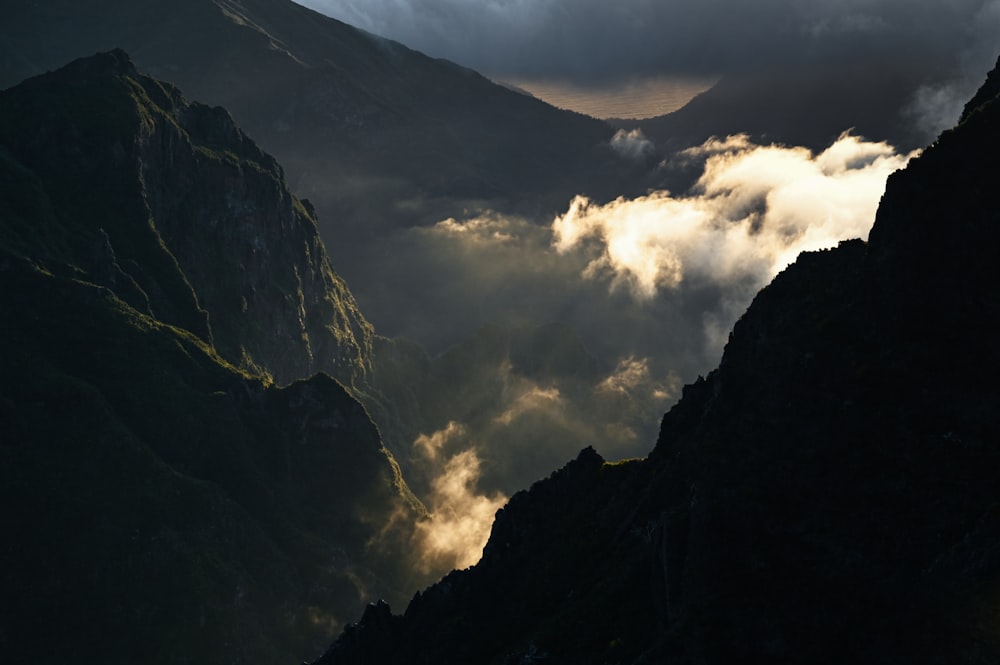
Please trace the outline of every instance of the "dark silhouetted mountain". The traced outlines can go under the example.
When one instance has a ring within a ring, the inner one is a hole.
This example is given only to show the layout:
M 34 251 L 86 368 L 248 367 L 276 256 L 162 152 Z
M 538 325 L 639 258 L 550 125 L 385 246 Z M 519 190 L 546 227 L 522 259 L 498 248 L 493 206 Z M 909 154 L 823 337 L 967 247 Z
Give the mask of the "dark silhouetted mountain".
M 373 663 L 993 663 L 1000 659 L 996 590 L 1000 587 L 1000 393 L 996 382 L 1000 361 L 995 341 L 1000 213 L 993 194 L 1000 174 L 1000 61 L 960 123 L 889 180 L 869 241 L 851 240 L 832 250 L 804 254 L 761 292 L 734 328 L 719 368 L 685 388 L 682 400 L 664 417 L 656 447 L 647 459 L 610 465 L 589 449 L 551 477 L 512 497 L 497 518 L 480 564 L 451 574 L 413 599 L 402 616 L 393 616 L 387 604 L 374 605 L 317 661 L 323 665 Z
M 186 102 L 175 88 L 137 73 L 125 54 L 117 51 L 80 60 L 0 93 L 0 448 L 0 527 L 5 535 L 0 550 L 0 651 L 5 662 L 287 662 L 320 652 L 332 629 L 354 615 L 370 593 L 398 595 L 413 586 L 399 560 L 408 532 L 395 533 L 387 523 L 405 524 L 422 514 L 363 406 L 327 374 L 290 381 L 324 368 L 349 381 L 366 369 L 371 332 L 342 281 L 332 271 L 308 206 L 290 195 L 277 163 L 240 132 L 224 110 Z M 291 383 L 279 389 L 269 374 Z

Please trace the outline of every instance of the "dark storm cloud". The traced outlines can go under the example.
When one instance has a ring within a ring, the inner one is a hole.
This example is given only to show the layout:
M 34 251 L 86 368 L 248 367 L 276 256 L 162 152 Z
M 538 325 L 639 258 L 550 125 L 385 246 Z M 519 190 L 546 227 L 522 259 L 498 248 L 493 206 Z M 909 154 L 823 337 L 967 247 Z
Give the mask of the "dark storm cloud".
M 751 3 L 740 0 L 475 0 L 301 0 L 310 7 L 435 56 L 444 57 L 498 77 L 600 81 L 655 75 L 719 75 L 747 68 L 892 58 L 957 66 L 957 59 L 985 39 L 993 51 L 997 34 L 983 34 L 983 19 L 996 12 L 997 0 L 810 0 L 760 0 Z

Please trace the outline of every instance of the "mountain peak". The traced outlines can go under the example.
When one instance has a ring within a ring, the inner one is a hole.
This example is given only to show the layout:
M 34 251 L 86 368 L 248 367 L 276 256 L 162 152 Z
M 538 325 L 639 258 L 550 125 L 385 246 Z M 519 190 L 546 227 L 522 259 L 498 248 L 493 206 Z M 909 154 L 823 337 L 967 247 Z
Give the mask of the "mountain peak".
M 111 50 L 98 53 L 76 59 L 60 69 L 67 74 L 72 74 L 82 78 L 86 78 L 98 76 L 125 76 L 136 77 L 140 75 L 127 52 L 119 47 Z

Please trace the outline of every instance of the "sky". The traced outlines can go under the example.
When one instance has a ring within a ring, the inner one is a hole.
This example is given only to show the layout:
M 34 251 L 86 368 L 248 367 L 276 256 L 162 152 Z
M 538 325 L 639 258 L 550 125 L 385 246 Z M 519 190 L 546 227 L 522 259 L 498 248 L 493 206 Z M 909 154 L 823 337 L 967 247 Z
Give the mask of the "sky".
M 376 34 L 394 39 L 429 55 L 445 58 L 534 92 L 568 86 L 580 105 L 581 89 L 605 95 L 630 85 L 639 88 L 659 87 L 667 99 L 671 81 L 691 94 L 719 77 L 752 70 L 895 60 L 945 68 L 955 90 L 950 96 L 942 89 L 923 93 L 927 103 L 945 104 L 946 98 L 965 99 L 995 59 L 1000 36 L 1000 0 L 680 0 L 382 0 L 299 0 L 302 4 Z M 668 101 L 654 110 L 672 111 L 677 101 Z M 633 115 L 651 115 L 655 111 L 636 109 Z

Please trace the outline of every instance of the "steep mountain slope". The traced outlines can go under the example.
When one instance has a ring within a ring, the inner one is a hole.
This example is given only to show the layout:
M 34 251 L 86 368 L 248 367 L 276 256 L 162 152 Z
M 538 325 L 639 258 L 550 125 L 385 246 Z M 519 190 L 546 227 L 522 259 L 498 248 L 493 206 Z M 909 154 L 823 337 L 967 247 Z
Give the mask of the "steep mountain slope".
M 735 327 L 719 368 L 686 389 L 683 398 L 664 418 L 656 447 L 648 459 L 609 466 L 592 449 L 528 491 L 515 495 L 497 518 L 480 564 L 453 574 L 413 599 L 403 616 L 393 616 L 386 604 L 371 606 L 359 623 L 347 629 L 318 663 L 716 663 L 749 662 L 832 663 L 992 663 L 1000 657 L 997 592 L 1000 587 L 1000 492 L 995 479 L 1000 466 L 1000 396 L 995 381 L 1000 363 L 991 328 L 998 318 L 996 249 L 1000 241 L 1000 209 L 990 197 L 1000 172 L 995 154 L 1000 145 L 1000 62 L 960 122 L 889 182 L 869 242 L 849 241 L 830 251 L 804 254 L 760 293 Z
M 364 369 L 369 331 L 344 284 L 333 274 L 307 207 L 289 195 L 278 165 L 240 132 L 225 112 L 184 101 L 177 89 L 137 73 L 122 51 L 89 57 L 0 93 L 0 432 L 0 527 L 6 535 L 0 550 L 0 652 L 6 662 L 291 662 L 319 651 L 330 630 L 355 613 L 369 593 L 397 595 L 413 585 L 397 554 L 411 521 L 422 513 L 363 407 L 336 381 L 323 374 L 278 389 L 263 368 L 287 380 L 325 366 L 348 380 Z M 386 526 L 392 516 L 400 532 Z
M 29 206 L 35 189 L 43 188 L 53 202 L 45 237 L 33 218 L 10 219 L 7 234 L 14 247 L 42 247 L 51 259 L 70 266 L 94 282 L 111 289 L 137 309 L 196 333 L 233 363 L 265 369 L 282 384 L 324 370 L 349 382 L 361 374 L 370 360 L 372 332 L 343 281 L 333 271 L 318 234 L 312 212 L 289 194 L 280 166 L 244 135 L 224 110 L 186 102 L 177 89 L 138 74 L 123 51 L 81 60 L 49 75 L 4 92 L 0 137 L 24 190 L 12 183 L 9 191 Z
M 85 6 L 69 2 L 38 3 L 19 1 L 4 11 L 1 87 L 79 56 L 116 47 L 126 48 L 143 70 L 181 86 L 191 96 L 229 108 L 241 126 L 281 161 L 296 192 L 315 201 L 328 222 L 360 221 L 367 225 L 380 223 L 379 215 L 361 213 L 354 206 L 392 216 L 392 223 L 419 221 L 432 209 L 431 222 L 440 220 L 442 200 L 469 201 L 487 199 L 525 200 L 543 195 L 559 207 L 580 191 L 611 195 L 616 163 L 611 152 L 600 148 L 614 133 L 606 124 L 552 107 L 498 85 L 469 70 L 421 55 L 398 44 L 363 32 L 285 0 L 191 0 L 145 3 L 106 0 Z M 392 197 L 402 208 L 368 201 L 373 194 Z M 593 165 L 612 169 L 600 175 Z

